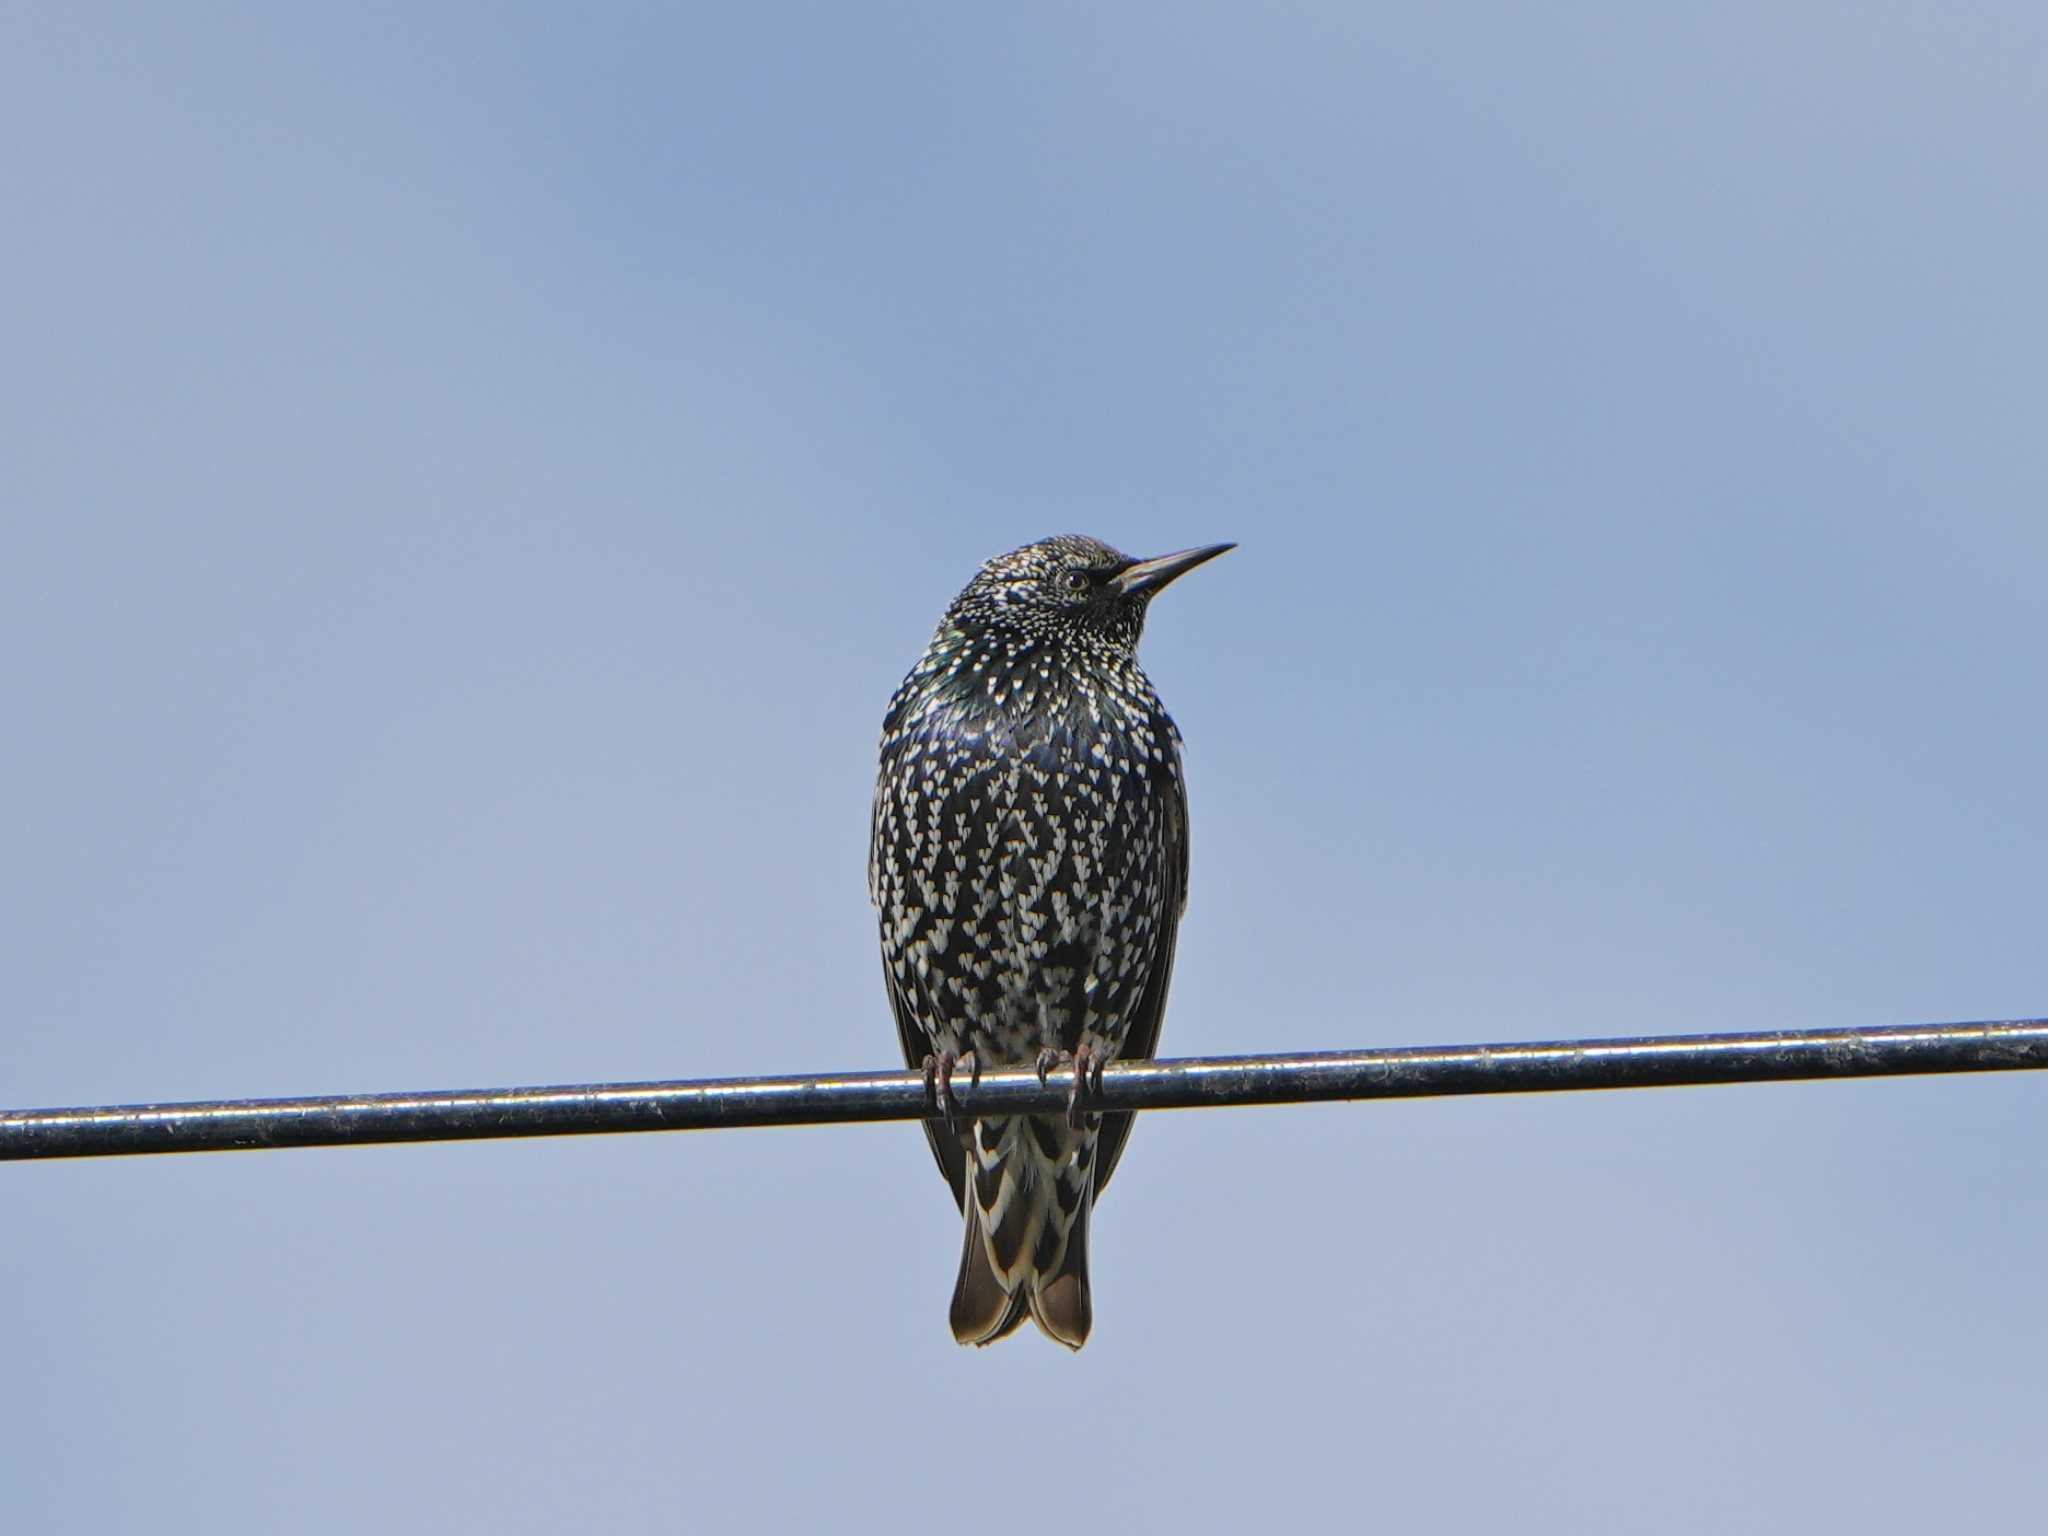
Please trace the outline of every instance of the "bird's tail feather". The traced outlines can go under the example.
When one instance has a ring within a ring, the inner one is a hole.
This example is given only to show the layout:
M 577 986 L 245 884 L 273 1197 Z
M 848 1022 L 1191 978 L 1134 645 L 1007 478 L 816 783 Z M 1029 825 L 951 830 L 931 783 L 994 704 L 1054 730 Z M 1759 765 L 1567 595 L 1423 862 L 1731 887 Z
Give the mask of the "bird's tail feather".
M 1093 1194 L 1094 1131 L 1075 1133 L 1057 1116 L 1023 1116 L 978 1120 L 966 1140 L 969 1157 L 963 1254 L 949 1317 L 956 1341 L 984 1346 L 1010 1334 L 1029 1316 L 1046 1335 L 1075 1350 L 1085 1343 L 1092 1321 L 1087 1269 L 1087 1222 Z
M 955 1339 L 961 1344 L 988 1345 L 1006 1336 L 1020 1326 L 1029 1313 L 1027 1296 L 1005 1292 L 990 1262 L 974 1205 L 968 1204 L 962 1260 L 950 1310 L 950 1322 Z
M 1092 1325 L 1092 1306 L 1087 1268 L 1087 1231 L 1093 1192 L 1078 1209 L 1068 1236 L 1066 1250 L 1056 1272 L 1050 1276 L 1034 1275 L 1029 1292 L 1031 1317 L 1045 1335 L 1077 1351 L 1087 1341 Z

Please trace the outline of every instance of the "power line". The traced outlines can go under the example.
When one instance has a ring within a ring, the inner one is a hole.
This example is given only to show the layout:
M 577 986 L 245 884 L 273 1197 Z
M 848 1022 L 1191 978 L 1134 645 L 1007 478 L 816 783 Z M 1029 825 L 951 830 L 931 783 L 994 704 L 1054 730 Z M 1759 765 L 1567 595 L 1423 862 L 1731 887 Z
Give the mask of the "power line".
M 1845 1030 L 1781 1031 L 1183 1059 L 1109 1064 L 1087 1104 L 1094 1109 L 1153 1109 L 1709 1084 L 2048 1068 L 2048 1019 Z M 724 1079 L 28 1110 L 0 1113 L 0 1160 L 8 1160 L 916 1119 L 933 1113 L 922 1076 L 911 1071 L 750 1079 Z M 1068 1079 L 1041 1085 L 1033 1071 L 1012 1069 L 954 1078 L 956 1096 L 967 1113 L 1057 1111 L 1065 1105 Z

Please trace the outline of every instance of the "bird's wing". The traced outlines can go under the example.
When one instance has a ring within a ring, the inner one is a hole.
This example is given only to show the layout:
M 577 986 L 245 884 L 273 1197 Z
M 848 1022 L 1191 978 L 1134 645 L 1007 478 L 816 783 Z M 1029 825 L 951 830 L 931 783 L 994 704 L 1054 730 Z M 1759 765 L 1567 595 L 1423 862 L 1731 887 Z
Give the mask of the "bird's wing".
M 1188 894 L 1188 808 L 1177 744 L 1160 789 L 1164 809 L 1162 885 L 1171 895 L 1165 928 L 1119 1058 L 1130 1060 L 1152 1058 L 1158 1045 L 1174 961 L 1178 927 Z M 1114 1170 L 1130 1132 L 1133 1114 L 1127 1111 L 1104 1114 L 1097 1152 L 1096 1191 L 1099 1196 Z
M 906 1063 L 913 1069 L 918 1069 L 935 1047 L 898 985 L 886 955 L 882 963 L 885 981 Z M 927 1118 L 922 1123 L 938 1166 L 952 1189 L 956 1202 L 964 1211 L 966 1151 L 961 1139 L 941 1121 Z
M 885 938 L 882 959 L 884 979 L 906 1064 L 916 1070 L 937 1048 L 896 978 Z M 964 1208 L 966 1150 L 958 1136 L 939 1121 L 927 1119 L 922 1124 L 941 1172 L 954 1193 L 956 1204 Z M 872 821 L 868 884 L 871 902 L 881 910 L 882 813 L 887 781 L 878 780 Z M 884 729 L 893 729 L 897 721 L 894 702 Z

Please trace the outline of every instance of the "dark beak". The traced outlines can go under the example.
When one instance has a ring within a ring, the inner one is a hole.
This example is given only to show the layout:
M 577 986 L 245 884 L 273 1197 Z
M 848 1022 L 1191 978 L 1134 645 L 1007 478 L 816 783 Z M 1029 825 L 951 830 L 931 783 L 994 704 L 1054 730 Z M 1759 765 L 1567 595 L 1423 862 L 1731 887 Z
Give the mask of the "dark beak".
M 1186 550 L 1134 563 L 1117 574 L 1107 585 L 1121 596 L 1149 595 L 1156 592 L 1190 570 L 1236 547 L 1235 543 L 1221 543 Z

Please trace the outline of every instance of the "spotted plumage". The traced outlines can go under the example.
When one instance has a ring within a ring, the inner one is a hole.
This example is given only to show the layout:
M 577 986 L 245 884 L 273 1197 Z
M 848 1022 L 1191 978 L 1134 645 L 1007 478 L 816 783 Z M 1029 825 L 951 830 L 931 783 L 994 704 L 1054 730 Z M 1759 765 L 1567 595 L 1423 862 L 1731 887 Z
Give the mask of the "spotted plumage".
M 1148 601 L 1166 582 L 1232 546 L 1223 544 L 1139 562 L 1091 538 L 1063 535 L 991 559 L 948 608 L 927 650 L 891 699 L 883 728 L 871 839 L 870 892 L 878 912 L 886 983 L 907 1060 L 934 1073 L 936 1095 L 949 1099 L 952 1070 L 1035 1064 L 1074 1069 L 1077 1095 L 1088 1064 L 1155 1051 L 1187 885 L 1187 813 L 1178 734 L 1135 657 Z M 989 1344 L 1032 1318 L 1048 1336 L 1079 1349 L 1092 1323 L 1086 1259 L 1089 1211 L 1121 1155 L 1131 1116 L 1047 1115 L 926 1121 L 933 1152 L 965 1216 L 964 1248 L 950 1318 L 960 1343 Z

